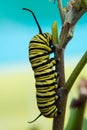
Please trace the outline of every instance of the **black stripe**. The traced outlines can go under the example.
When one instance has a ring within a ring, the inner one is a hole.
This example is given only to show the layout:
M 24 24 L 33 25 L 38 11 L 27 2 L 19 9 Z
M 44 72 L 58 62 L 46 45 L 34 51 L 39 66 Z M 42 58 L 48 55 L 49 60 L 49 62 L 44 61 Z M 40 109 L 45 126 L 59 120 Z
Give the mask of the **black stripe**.
M 47 36 L 45 36 L 45 33 L 40 34 L 46 39 L 47 39 Z M 39 34 L 39 36 L 40 36 L 40 35 Z
M 44 54 L 39 54 L 32 57 L 29 57 L 30 60 L 32 60 L 36 58 L 39 58 L 43 56 L 47 56 L 49 54 L 46 53 L 42 53 Z
M 53 74 L 57 71 L 55 70 L 51 70 L 51 72 L 47 72 L 40 74 L 42 73 L 36 74 L 35 73 L 35 78 L 43 76 L 45 76 Z
M 38 68 L 48 64 L 52 62 L 51 61 L 50 59 L 48 60 L 44 63 L 42 61 L 42 63 L 38 65 L 38 64 L 32 68 L 34 69 L 38 69 Z
M 54 105 L 55 105 L 54 101 L 53 103 L 48 105 L 49 106 L 45 106 L 45 103 L 44 106 L 38 106 L 40 110 L 41 109 L 48 108 Z M 38 105 L 39 105 L 39 104 L 38 103 Z
M 39 34 L 38 37 L 40 40 L 44 41 L 44 43 L 45 44 L 47 45 L 46 41 L 43 40 L 45 39 L 42 39 Z M 42 33 L 41 35 L 43 36 Z M 45 36 L 44 38 L 46 39 Z
M 34 38 L 38 40 L 40 39 L 42 42 L 43 43 L 47 45 L 46 41 L 44 41 L 44 39 L 42 39 L 45 38 L 46 39 L 48 39 L 43 36 L 43 34 L 38 34 L 40 35 L 36 35 L 30 42 L 31 44 L 32 42 L 34 39 Z M 43 38 L 42 38 L 41 37 L 42 35 Z M 36 36 L 37 36 L 37 37 L 36 38 Z M 37 40 L 37 42 L 38 42 L 38 41 Z
M 37 64 L 34 66 L 32 66 L 33 70 L 36 69 L 38 69 L 40 67 L 45 67 L 43 66 L 48 64 L 48 61 L 44 62 L 43 64 L 43 62 L 39 62 L 40 64 L 39 65 Z
M 44 44 L 45 46 L 44 40 L 43 42 L 41 41 L 32 40 L 31 39 L 30 44 L 32 43 L 36 43 L 35 44 L 37 43 L 40 44 Z
M 46 108 L 41 108 L 40 110 L 43 114 L 44 115 L 45 115 L 50 112 L 49 111 L 51 112 L 54 108 L 55 106 L 55 104 L 52 106 L 48 108 L 50 109 Z
M 55 85 L 56 83 L 57 82 L 53 82 L 49 84 L 43 84 L 43 81 L 41 85 L 37 85 L 36 83 L 36 88 L 41 87 L 50 87 Z
M 45 101 L 45 98 L 50 98 L 55 96 L 55 94 L 51 95 L 49 95 L 45 96 L 47 95 L 43 96 L 36 95 L 36 97 L 42 99 L 42 97 Z
M 42 50 L 48 51 L 44 48 L 29 48 L 29 51 L 34 50 L 39 50 L 37 51 Z
M 42 86 L 41 88 L 37 88 L 38 93 L 39 92 L 42 92 L 43 90 L 44 89 L 44 93 L 45 92 L 49 91 L 47 92 L 54 91 L 55 91 L 55 86 L 50 86 L 52 87 L 45 87 L 45 90 Z
M 51 80 L 55 79 L 55 81 L 57 76 L 54 77 L 50 78 L 51 77 L 44 78 L 46 79 L 40 79 L 42 80 L 38 79 L 40 80 L 35 79 L 37 80 L 35 81 L 46 82 L 46 80 Z M 56 83 L 57 85 L 57 82 Z
M 41 34 L 38 36 L 42 35 L 45 39 L 48 39 L 46 38 L 51 36 L 51 34 L 49 33 L 45 33 Z
M 56 80 L 57 76 L 57 75 L 52 76 L 52 77 L 49 75 L 45 77 L 42 76 L 40 79 L 39 76 L 37 76 L 36 81 L 36 82 L 40 81 L 41 82 L 46 82 L 46 80 Z M 39 81 L 38 79 L 39 77 Z
M 37 104 L 44 104 L 48 102 L 51 102 L 52 101 L 52 102 L 55 101 L 55 99 L 53 99 L 49 101 L 48 100 L 44 99 L 44 101 L 41 101 L 41 100 L 39 101 L 39 99 L 41 99 L 41 98 L 38 99 Z M 43 99 L 43 98 L 42 98 Z M 47 98 L 48 99 L 48 98 Z
M 55 115 L 54 111 L 55 112 L 56 108 L 56 105 L 54 110 L 53 108 L 53 111 L 50 111 L 52 112 L 44 116 L 49 117 L 54 113 L 54 115 Z
M 51 90 L 48 90 L 46 87 L 45 89 L 46 91 L 45 92 L 41 90 L 42 91 L 38 90 L 37 89 L 37 93 L 41 93 L 42 94 L 47 92 L 51 92 L 55 91 L 56 92 L 53 87 Z
M 44 37 L 47 38 L 49 34 L 45 33 L 44 32 Z
M 39 92 L 36 94 L 36 97 L 41 99 L 44 98 L 42 99 L 46 98 L 50 98 L 56 96 L 56 92 L 50 95 L 43 95 L 43 93 L 40 93 L 41 95 L 38 94 Z M 44 93 L 45 93 L 45 92 L 44 91 Z
M 49 37 L 50 37 L 51 34 L 47 33 L 42 33 L 44 34 L 40 34 L 46 39 Z M 49 38 L 49 43 L 53 42 L 51 41 L 53 40 Z M 50 43 L 50 45 L 51 45 L 51 44 Z

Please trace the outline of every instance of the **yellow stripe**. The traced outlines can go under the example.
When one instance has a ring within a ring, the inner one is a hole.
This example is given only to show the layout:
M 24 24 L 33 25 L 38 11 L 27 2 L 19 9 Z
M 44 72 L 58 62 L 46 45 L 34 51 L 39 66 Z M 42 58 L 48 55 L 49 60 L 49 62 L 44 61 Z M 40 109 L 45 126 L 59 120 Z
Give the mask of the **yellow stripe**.
M 34 67 L 42 64 L 47 62 L 47 60 L 43 60 L 38 63 L 34 63 L 33 66 Z M 40 66 L 43 67 L 43 66 L 44 65 Z
M 49 79 L 48 80 L 52 78 L 53 78 L 53 81 L 56 81 L 55 75 L 56 77 L 57 75 L 58 74 L 54 75 L 56 74 L 52 74 L 50 75 L 37 77 L 36 80 L 37 81 L 41 81 Z
M 57 89 L 58 87 L 58 85 L 56 83 L 55 85 L 48 87 L 43 88 L 45 87 L 38 87 L 37 90 L 38 91 L 44 92 L 54 90 L 52 89 Z
M 42 103 L 47 102 L 56 101 L 58 98 L 57 94 L 56 96 L 49 98 L 37 98 L 37 102 L 41 103 L 44 102 Z
M 53 96 L 51 95 L 56 94 L 56 92 L 54 91 L 49 92 L 41 93 L 37 91 L 36 94 L 36 95 L 40 96 L 44 95 L 42 96 Z
M 42 48 L 43 50 L 43 48 L 50 52 L 51 51 L 53 50 L 49 47 L 43 44 L 33 43 L 32 42 L 32 46 L 31 44 L 29 48 Z
M 55 117 L 55 115 L 57 111 L 56 106 L 55 105 L 48 108 L 48 109 L 40 109 L 41 112 L 45 116 L 51 118 Z M 51 113 L 52 111 L 55 110 L 53 113 Z M 51 113 L 51 114 L 50 113 Z M 50 115 L 49 114 L 50 114 Z
M 50 104 L 51 105 L 56 102 L 54 101 L 56 100 L 49 102 L 41 104 L 38 104 L 38 107 L 44 107 L 44 108 L 48 106 L 48 108 Z
M 43 66 L 37 67 L 39 68 L 34 69 L 35 73 L 38 71 L 43 71 L 48 69 L 54 66 L 55 65 L 51 62 Z M 54 62 L 56 63 L 55 60 Z M 32 64 L 32 66 L 33 66 L 33 65 Z
M 41 74 L 48 73 L 52 71 L 52 69 L 48 69 L 46 70 L 41 72 L 37 72 L 34 74 Z
M 43 81 L 44 82 L 36 81 L 36 85 L 47 85 L 45 84 L 49 85 L 47 84 L 52 84 L 54 80 L 55 79 L 51 80 L 46 80 L 45 82 Z
M 33 58 L 31 61 L 32 64 L 38 62 L 40 63 L 41 62 L 44 60 L 47 61 L 48 58 L 49 60 L 49 56 L 48 55 L 46 56 L 39 57 L 37 58 Z M 34 57 L 34 55 L 32 56 Z M 31 56 L 30 58 L 32 58 Z

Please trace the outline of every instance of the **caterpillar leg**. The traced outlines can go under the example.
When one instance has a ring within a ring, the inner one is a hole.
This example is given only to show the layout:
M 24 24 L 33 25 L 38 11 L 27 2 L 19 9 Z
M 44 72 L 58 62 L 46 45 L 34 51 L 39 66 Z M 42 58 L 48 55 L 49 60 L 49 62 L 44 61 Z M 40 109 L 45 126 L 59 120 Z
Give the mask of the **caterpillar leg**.
M 51 58 L 50 60 L 49 58 L 49 62 L 50 62 L 54 65 L 56 65 L 56 61 L 55 58 Z
M 57 110 L 57 114 L 60 115 L 62 111 L 61 110 Z
M 61 60 L 59 59 L 55 57 L 56 58 L 51 58 L 50 61 L 54 64 L 52 65 L 57 65 L 55 64 Z
M 51 53 L 54 53 L 55 51 L 55 47 L 54 46 L 50 48 L 52 49 Z

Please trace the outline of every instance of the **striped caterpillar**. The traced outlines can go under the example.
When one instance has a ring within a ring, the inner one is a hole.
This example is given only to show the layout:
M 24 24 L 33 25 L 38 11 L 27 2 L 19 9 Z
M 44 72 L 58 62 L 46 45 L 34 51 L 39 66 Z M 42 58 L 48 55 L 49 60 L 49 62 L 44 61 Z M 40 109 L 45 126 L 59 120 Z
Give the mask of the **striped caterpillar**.
M 59 75 L 57 74 L 55 64 L 56 66 L 56 62 L 55 58 L 50 58 L 50 55 L 53 51 L 54 53 L 54 48 L 52 44 L 52 38 L 51 34 L 47 33 L 42 33 L 42 31 L 38 22 L 35 15 L 34 14 L 31 10 L 24 8 L 23 9 L 23 10 L 27 10 L 31 12 L 35 20 L 39 30 L 39 34 L 38 34 L 31 39 L 29 46 L 29 58 L 32 68 L 34 72 L 35 82 L 36 88 L 36 92 L 37 104 L 40 111 L 40 115 L 37 118 L 30 122 L 28 123 L 31 123 L 35 121 L 37 119 L 42 115 L 49 118 L 53 118 L 57 116 L 60 113 L 55 104 L 56 100 L 60 99 L 56 92 L 56 89 L 58 88 L 57 81 L 58 77 L 59 79 Z

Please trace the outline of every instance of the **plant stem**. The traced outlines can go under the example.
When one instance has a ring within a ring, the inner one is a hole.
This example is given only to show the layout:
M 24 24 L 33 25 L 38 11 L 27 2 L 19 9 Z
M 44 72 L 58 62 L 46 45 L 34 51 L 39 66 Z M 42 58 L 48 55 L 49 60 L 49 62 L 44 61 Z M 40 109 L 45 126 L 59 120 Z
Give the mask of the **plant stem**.
M 64 50 L 63 49 L 59 50 L 58 49 L 56 46 L 55 53 L 56 57 L 59 58 L 60 58 L 59 64 L 58 62 L 56 67 L 57 69 L 57 73 L 61 74 L 60 75 L 58 84 L 59 88 L 57 91 L 57 93 L 60 97 L 60 98 L 56 104 L 56 107 L 59 108 L 57 109 L 61 111 L 61 115 L 60 113 L 57 117 L 54 118 L 53 123 L 53 130 L 63 130 L 64 122 L 65 111 L 67 98 L 67 94 L 65 89 L 62 87 L 65 85 L 65 81 L 64 66 Z
M 65 40 L 64 45 L 63 43 L 63 48 L 65 48 L 68 42 L 73 38 L 74 30 L 74 26 L 72 26 L 69 31 L 66 39 Z
M 84 102 L 81 107 L 77 108 L 74 109 L 74 107 L 71 111 L 71 114 L 66 128 L 65 130 L 82 130 L 83 117 L 86 104 L 86 102 Z
M 64 122 L 65 109 L 66 107 L 67 95 L 66 91 L 63 87 L 65 84 L 65 80 L 64 65 L 64 49 L 59 49 L 59 44 L 57 43 L 58 41 L 57 26 L 58 25 L 54 22 L 52 26 L 52 38 L 53 44 L 55 47 L 55 57 L 56 59 L 60 59 L 60 61 L 57 61 L 56 66 L 56 70 L 59 75 L 59 79 L 57 81 L 58 86 L 58 90 L 56 92 L 60 97 L 61 98 L 57 101 L 56 106 L 58 109 L 59 110 L 61 110 L 61 114 L 59 115 L 55 118 L 54 117 L 53 126 L 53 130 L 63 130 Z
M 68 92 L 69 92 L 76 79 L 83 68 L 86 64 L 87 62 L 87 50 L 85 53 L 75 68 L 67 81 L 65 85 L 65 90 L 66 88 Z
M 60 37 L 59 48 L 63 48 L 61 47 L 65 46 L 65 42 L 67 38 L 69 33 L 70 27 L 71 26 L 70 23 L 67 22 L 65 25 L 63 25 Z
M 64 10 L 62 4 L 62 0 L 58 0 L 58 7 L 59 9 L 62 22 L 63 24 L 65 16 Z
M 81 15 L 82 17 L 84 13 L 87 12 L 87 6 L 86 8 L 87 5 L 83 6 L 82 7 L 82 3 L 79 2 L 79 4 L 77 3 L 78 2 L 73 0 L 74 1 L 74 5 L 71 0 L 67 6 L 66 9 L 65 16 L 62 28 L 59 39 L 60 40 L 59 47 L 60 48 L 64 47 L 65 49 L 66 46 L 72 38 L 73 34 L 73 31 L 71 36 L 71 33 L 69 36 L 69 34 L 73 29 L 76 24 L 81 17 Z M 58 8 L 62 8 L 61 7 L 59 4 L 60 7 Z M 78 8 L 79 5 L 79 10 Z

